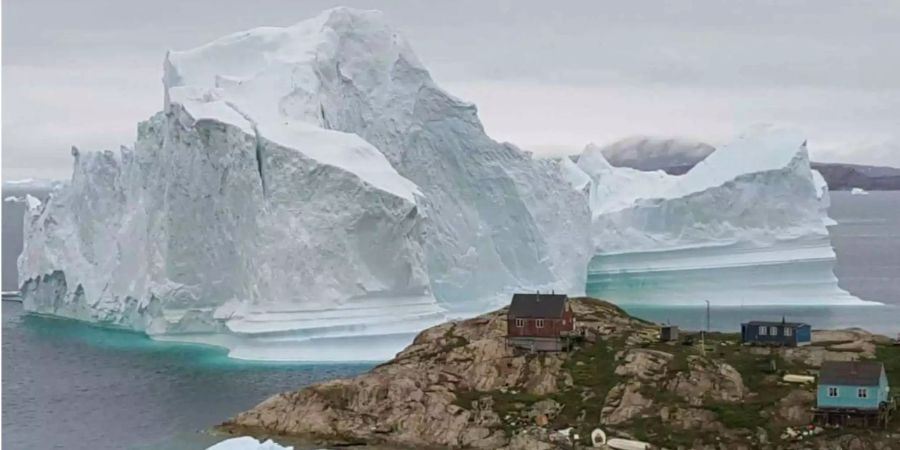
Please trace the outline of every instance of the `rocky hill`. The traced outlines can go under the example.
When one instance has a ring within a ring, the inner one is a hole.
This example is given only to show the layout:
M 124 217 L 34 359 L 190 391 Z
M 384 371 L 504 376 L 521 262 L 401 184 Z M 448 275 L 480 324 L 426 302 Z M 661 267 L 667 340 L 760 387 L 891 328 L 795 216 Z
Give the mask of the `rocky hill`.
M 900 168 L 833 163 L 817 163 L 813 162 L 812 168 L 819 171 L 823 176 L 831 190 L 850 190 L 854 188 L 861 188 L 867 190 L 900 190 Z
M 599 427 L 611 436 L 636 439 L 669 449 L 891 449 L 900 441 L 900 419 L 887 431 L 853 430 L 823 430 L 821 434 L 799 443 L 786 430 L 808 424 L 814 400 L 813 388 L 780 383 L 782 373 L 813 373 L 823 360 L 879 357 L 888 364 L 894 386 L 900 386 L 900 349 L 887 339 L 858 330 L 814 332 L 814 344 L 804 348 L 778 349 L 740 346 L 736 335 L 712 333 L 706 340 L 705 352 L 698 344 L 658 343 L 655 325 L 630 316 L 610 303 L 583 298 L 571 301 L 578 323 L 586 332 L 569 353 L 531 354 L 509 348 L 505 343 L 505 310 L 429 328 L 393 359 L 356 378 L 331 381 L 275 396 L 219 426 L 228 433 L 305 438 L 324 445 L 375 444 L 422 448 L 540 449 L 590 447 L 590 431 Z

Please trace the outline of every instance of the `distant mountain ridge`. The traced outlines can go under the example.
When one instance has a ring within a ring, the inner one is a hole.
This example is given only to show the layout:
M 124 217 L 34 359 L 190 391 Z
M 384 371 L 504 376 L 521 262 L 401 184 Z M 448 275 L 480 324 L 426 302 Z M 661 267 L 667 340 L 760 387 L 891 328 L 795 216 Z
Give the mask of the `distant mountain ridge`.
M 715 147 L 705 143 L 686 139 L 645 137 L 641 136 L 624 139 L 602 147 L 603 156 L 615 167 L 628 167 L 644 171 L 662 170 L 673 175 L 684 174 L 715 151 Z M 840 163 L 830 163 L 812 162 L 811 167 L 822 174 L 831 190 L 849 190 L 853 188 L 861 188 L 867 190 L 900 190 L 900 168 Z
M 854 188 L 861 188 L 867 190 L 900 190 L 900 168 L 881 166 L 873 166 L 838 163 L 824 163 L 812 162 L 812 168 L 819 171 L 823 175 L 831 190 L 850 190 Z

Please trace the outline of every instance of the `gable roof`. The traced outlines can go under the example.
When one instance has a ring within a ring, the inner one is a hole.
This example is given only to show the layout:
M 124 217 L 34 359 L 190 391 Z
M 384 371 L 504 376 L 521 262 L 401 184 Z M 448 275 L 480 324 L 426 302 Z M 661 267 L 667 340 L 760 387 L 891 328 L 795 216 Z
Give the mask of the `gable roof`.
M 745 325 L 754 326 L 779 326 L 784 325 L 793 328 L 797 328 L 803 326 L 809 326 L 808 324 L 800 322 L 794 322 L 772 321 L 752 321 L 745 323 Z
M 820 371 L 819 380 L 820 384 L 843 385 L 876 386 L 879 385 L 883 367 L 882 363 L 873 361 L 825 361 L 822 366 Z
M 514 294 L 509 310 L 508 315 L 512 317 L 529 318 L 562 318 L 565 311 L 565 307 L 568 296 L 563 294 Z

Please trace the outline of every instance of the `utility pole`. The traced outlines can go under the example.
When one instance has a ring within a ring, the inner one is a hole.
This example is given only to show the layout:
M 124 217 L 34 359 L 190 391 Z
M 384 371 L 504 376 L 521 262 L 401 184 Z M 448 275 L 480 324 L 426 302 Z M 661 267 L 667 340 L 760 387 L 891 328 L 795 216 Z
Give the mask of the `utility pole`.
M 710 324 L 710 302 L 707 300 L 705 300 L 707 306 L 706 311 L 706 330 L 701 332 L 701 343 L 702 355 L 706 357 L 705 335 L 709 332 Z
M 706 302 L 707 306 L 706 313 L 706 332 L 709 333 L 710 331 L 710 303 L 707 299 Z

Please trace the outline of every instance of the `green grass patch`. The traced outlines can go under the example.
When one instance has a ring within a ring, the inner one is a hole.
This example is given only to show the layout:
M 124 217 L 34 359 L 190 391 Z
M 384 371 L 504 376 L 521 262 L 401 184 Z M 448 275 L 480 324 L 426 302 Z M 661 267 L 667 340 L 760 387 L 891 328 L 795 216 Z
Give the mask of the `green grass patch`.
M 440 352 L 445 353 L 450 351 L 456 348 L 468 345 L 468 340 L 454 333 L 455 325 L 448 329 L 445 333 L 443 337 L 442 347 L 440 348 Z
M 897 396 L 900 392 L 900 345 L 883 344 L 876 347 L 876 359 L 883 363 L 891 390 L 890 395 Z M 891 419 L 889 427 L 895 432 L 900 432 L 900 412 Z
M 723 423 L 726 427 L 734 429 L 741 428 L 754 430 L 758 427 L 766 427 L 768 420 L 760 415 L 761 411 L 770 405 L 760 402 L 740 402 L 738 403 L 716 403 L 704 405 L 704 408 L 713 412 L 718 416 L 719 421 Z
M 614 340 L 586 343 L 571 353 L 569 358 L 564 362 L 562 369 L 571 376 L 574 386 L 570 387 L 562 385 L 561 379 L 560 391 L 550 396 L 564 407 L 553 422 L 555 427 L 575 426 L 580 436 L 589 436 L 589 431 L 600 425 L 601 412 L 609 391 L 619 382 L 620 377 L 615 374 L 616 363 L 615 358 L 616 352 L 624 347 L 624 338 Z
M 549 396 L 544 396 L 521 392 L 516 393 L 496 391 L 485 392 L 475 391 L 465 391 L 456 393 L 456 398 L 453 403 L 456 405 L 468 410 L 473 410 L 476 402 L 486 397 L 490 397 L 493 401 L 492 410 L 497 413 L 501 420 L 500 428 L 503 429 L 507 436 L 511 436 L 521 425 L 513 425 L 512 421 L 521 420 L 529 421 L 524 416 L 531 406 L 539 401 L 546 399 Z
M 667 448 L 688 448 L 693 447 L 696 442 L 704 443 L 708 440 L 712 439 L 709 432 L 705 432 L 698 430 L 689 430 L 673 429 L 661 426 L 658 418 L 637 418 L 626 423 L 626 427 L 633 432 L 634 437 L 638 440 L 646 442 L 665 443 Z
M 895 390 L 900 391 L 900 345 L 880 345 L 876 347 L 876 358 L 884 364 L 885 369 L 890 385 Z
M 501 417 L 507 414 L 514 413 L 522 409 L 526 409 L 535 403 L 549 397 L 522 392 L 513 393 L 509 392 L 493 391 L 485 392 L 469 390 L 456 393 L 456 398 L 454 404 L 463 408 L 471 410 L 474 403 L 484 397 L 491 397 L 494 403 L 493 410 L 498 413 Z

